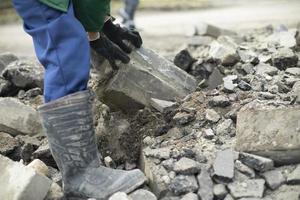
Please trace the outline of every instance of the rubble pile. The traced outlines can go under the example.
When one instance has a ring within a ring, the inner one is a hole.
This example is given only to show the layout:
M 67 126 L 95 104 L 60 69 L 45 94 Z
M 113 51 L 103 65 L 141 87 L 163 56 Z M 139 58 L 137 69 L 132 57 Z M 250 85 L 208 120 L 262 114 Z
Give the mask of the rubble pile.
M 103 164 L 108 167 L 127 170 L 141 168 L 149 180 L 147 186 L 128 195 L 120 192 L 111 196 L 109 200 L 153 200 L 157 199 L 166 200 L 299 200 L 300 193 L 300 54 L 299 31 L 281 26 L 275 28 L 271 26 L 239 34 L 203 23 L 192 31 L 186 47 L 175 56 L 173 63 L 144 48 L 131 53 L 131 62 L 127 65 L 120 64 L 120 69 L 114 73 L 104 61 L 94 60 L 93 65 L 102 72 L 93 71 L 89 85 L 95 91 L 98 98 L 94 104 L 95 129 L 100 151 L 103 157 Z M 4 175 L 15 180 L 0 187 L 0 194 L 7 194 L 12 190 L 15 199 L 49 200 L 62 199 L 61 176 L 53 159 L 37 113 L 36 108 L 43 103 L 43 68 L 35 61 L 18 58 L 11 53 L 0 54 L 0 165 Z

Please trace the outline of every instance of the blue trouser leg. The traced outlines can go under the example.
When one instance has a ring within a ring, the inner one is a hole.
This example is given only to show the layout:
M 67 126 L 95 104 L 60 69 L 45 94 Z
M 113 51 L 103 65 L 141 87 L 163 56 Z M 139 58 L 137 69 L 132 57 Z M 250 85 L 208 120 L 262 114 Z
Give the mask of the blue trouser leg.
M 90 57 L 89 44 L 87 39 L 85 30 L 77 19 L 75 18 L 72 4 L 70 5 L 67 13 L 62 12 L 51 8 L 41 3 L 37 0 L 13 0 L 14 6 L 24 22 L 24 28 L 26 32 L 32 36 L 37 57 L 45 69 L 44 84 L 44 92 L 45 102 L 48 102 L 78 91 L 86 90 L 89 77 L 90 63 Z
M 139 3 L 139 0 L 124 0 L 125 4 L 125 10 L 128 15 L 132 21 L 134 18 L 135 12 Z

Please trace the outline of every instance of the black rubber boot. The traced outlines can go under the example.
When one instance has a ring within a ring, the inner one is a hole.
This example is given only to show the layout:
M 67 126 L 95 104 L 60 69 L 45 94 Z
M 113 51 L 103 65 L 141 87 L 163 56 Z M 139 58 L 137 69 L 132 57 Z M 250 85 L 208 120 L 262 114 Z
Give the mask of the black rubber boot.
M 46 104 L 40 107 L 39 110 L 45 131 L 48 137 L 49 145 L 53 156 L 62 174 L 63 186 L 64 192 L 67 199 L 81 199 L 94 198 L 102 200 L 106 199 L 111 195 L 119 191 L 128 193 L 140 186 L 146 181 L 145 177 L 140 170 L 125 171 L 112 169 L 101 166 L 100 161 L 100 157 L 95 140 L 92 111 L 92 106 L 93 96 L 91 92 L 88 90 L 76 93 Z

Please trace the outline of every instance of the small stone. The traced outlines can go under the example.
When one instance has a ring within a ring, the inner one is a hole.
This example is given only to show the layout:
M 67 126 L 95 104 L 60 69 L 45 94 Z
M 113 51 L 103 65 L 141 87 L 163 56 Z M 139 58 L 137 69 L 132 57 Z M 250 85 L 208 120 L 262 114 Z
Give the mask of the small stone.
M 171 158 L 172 159 L 165 160 L 161 162 L 162 166 L 166 169 L 170 171 L 173 171 L 174 169 L 175 160 Z
M 6 156 L 12 153 L 18 148 L 20 144 L 18 140 L 14 138 L 10 135 L 6 133 L 2 132 L 0 132 L 0 154 Z
M 200 171 L 200 167 L 199 163 L 189 158 L 184 157 L 175 163 L 174 167 L 174 171 L 180 174 L 189 175 L 198 173 Z
M 255 70 L 254 71 L 254 66 L 252 64 L 248 63 L 247 63 L 243 65 L 242 66 L 241 68 L 245 74 L 254 74 Z
M 230 135 L 232 129 L 233 123 L 233 121 L 231 119 L 227 119 L 223 121 L 224 122 L 219 123 L 216 129 L 216 134 L 219 135 Z
M 285 71 L 286 73 L 294 76 L 300 76 L 300 68 L 298 67 L 294 67 L 290 68 L 287 68 Z
M 226 200 L 234 200 L 234 199 L 230 194 L 226 194 L 228 195 L 223 199 Z
M 157 200 L 156 196 L 154 194 L 147 190 L 143 189 L 138 189 L 140 190 L 137 190 L 129 195 L 130 199 L 131 200 Z
M 276 97 L 276 95 L 269 92 L 260 92 L 258 96 L 264 99 L 270 100 L 271 99 L 275 99 Z
M 112 168 L 116 168 L 116 165 L 112 158 L 109 156 L 108 156 L 104 158 L 104 162 L 106 167 Z
M 144 151 L 145 155 L 149 157 L 152 157 L 165 160 L 170 158 L 171 154 L 171 149 L 169 147 L 154 149 L 150 149 L 148 146 Z
M 254 178 L 255 176 L 255 171 L 251 168 L 246 165 L 244 165 L 241 161 L 237 160 L 235 162 L 235 167 L 237 170 L 251 178 Z
M 188 71 L 191 66 L 194 61 L 195 63 L 195 61 L 187 50 L 183 50 L 181 51 L 175 56 L 174 60 L 174 64 L 180 68 L 185 71 Z
M 300 165 L 298 165 L 294 171 L 290 174 L 289 174 L 287 178 L 287 182 L 288 184 L 299 185 L 300 183 Z
M 45 196 L 45 200 L 63 200 L 63 196 L 64 196 L 62 189 L 57 183 L 53 182 L 51 185 L 46 197 Z
M 213 139 L 215 135 L 212 129 L 206 129 L 202 132 L 204 132 L 204 138 L 209 139 L 209 140 Z
M 190 192 L 194 192 L 197 191 L 198 187 L 198 184 L 196 179 L 195 176 L 188 176 L 180 175 L 176 177 L 175 176 L 175 180 L 174 178 L 169 186 L 170 190 L 176 195 L 180 195 L 185 194 Z
M 125 192 L 118 192 L 114 194 L 107 200 L 130 200 L 130 199 Z
M 239 198 L 237 199 L 244 198 L 253 197 L 262 198 L 264 193 L 265 187 L 264 188 L 265 180 L 261 179 L 250 179 L 242 182 L 235 182 L 228 184 L 228 187 L 232 196 L 235 198 Z
M 49 176 L 49 171 L 47 165 L 40 160 L 38 159 L 34 159 L 32 162 L 27 165 L 27 167 L 29 167 L 33 169 L 38 173 L 45 176 Z
M 227 92 L 234 92 L 235 88 L 239 85 L 234 82 L 237 82 L 237 77 L 238 79 L 237 75 L 230 75 L 223 78 L 224 87 L 224 91 Z
M 279 69 L 280 70 L 285 70 L 288 68 L 292 67 L 296 67 L 298 62 L 298 58 L 296 54 L 294 54 L 294 53 L 291 49 L 287 48 L 281 48 L 272 55 L 272 59 L 273 65 Z
M 178 112 L 173 118 L 174 122 L 179 125 L 183 125 L 187 124 L 195 119 L 195 114 L 193 113 L 182 112 Z
M 209 105 L 213 107 L 226 107 L 230 105 L 231 105 L 230 100 L 225 96 L 219 95 L 221 96 L 215 96 L 211 98 L 213 99 L 209 100 Z
M 250 91 L 252 88 L 250 84 L 242 80 L 238 83 L 238 88 L 239 88 L 244 91 Z
M 183 200 L 198 200 L 198 195 L 194 193 L 189 193 L 185 195 L 180 199 Z
M 258 64 L 255 68 L 256 68 L 256 74 L 259 75 L 263 76 L 268 75 L 273 76 L 277 74 L 278 73 L 278 69 L 277 68 L 272 66 L 268 64 L 262 63 Z
M 233 179 L 234 175 L 234 152 L 230 149 L 226 150 L 217 152 L 217 156 L 213 165 L 214 173 L 214 178 L 223 182 L 229 182 Z
M 223 199 L 227 196 L 228 192 L 225 186 L 226 185 L 220 184 L 215 184 L 217 185 L 214 185 L 213 191 L 214 195 L 218 198 L 216 199 Z
M 203 168 L 200 173 L 197 177 L 197 178 L 199 185 L 198 196 L 199 196 L 201 200 L 213 200 L 213 182 L 208 171 L 207 170 Z
M 263 178 L 265 179 L 266 183 L 270 189 L 274 190 L 281 186 L 285 181 L 285 179 L 282 173 L 280 172 L 282 171 L 276 170 L 271 170 L 273 171 L 268 171 L 262 174 Z
M 205 118 L 210 122 L 215 123 L 219 121 L 221 117 L 220 116 L 215 110 L 211 109 L 207 109 L 206 112 Z
M 232 66 L 238 62 L 240 58 L 238 54 L 237 53 L 235 45 L 227 44 L 229 43 L 225 44 L 223 42 L 217 41 L 213 41 L 210 46 L 209 56 L 214 59 L 218 60 L 225 66 Z
M 39 159 L 44 162 L 47 166 L 50 166 L 56 168 L 56 163 L 52 156 L 47 140 L 44 140 L 41 145 L 37 150 L 33 152 L 32 157 L 33 155 L 33 158 Z
M 18 60 L 18 57 L 15 55 L 9 52 L 4 52 L 6 53 L 1 53 L 0 56 L 0 62 L 1 60 L 4 64 L 6 66 L 13 62 Z M 0 72 L 1 74 L 1 69 Z
M 245 153 L 240 153 L 239 156 L 239 160 L 244 164 L 260 172 L 263 172 L 268 171 L 274 168 L 274 164 L 273 160 L 259 156 L 251 154 Z

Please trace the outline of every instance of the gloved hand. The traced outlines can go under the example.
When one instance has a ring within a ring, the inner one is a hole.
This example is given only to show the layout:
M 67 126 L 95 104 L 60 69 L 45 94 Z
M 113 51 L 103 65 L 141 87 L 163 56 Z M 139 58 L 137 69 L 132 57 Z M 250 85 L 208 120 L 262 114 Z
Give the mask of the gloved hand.
M 92 41 L 90 41 L 90 46 L 98 53 L 108 60 L 110 64 L 114 70 L 118 70 L 118 67 L 116 63 L 116 60 L 120 60 L 122 62 L 126 64 L 129 63 L 130 59 L 121 49 L 108 39 L 105 35 L 101 34 L 99 39 Z
M 131 53 L 132 49 L 130 46 L 125 44 L 124 41 L 125 40 L 126 40 L 133 44 L 136 48 L 140 48 L 143 42 L 142 43 L 142 39 L 140 35 L 137 31 L 131 30 L 129 30 L 125 28 L 120 27 L 120 25 L 117 25 L 113 24 L 112 20 L 107 20 L 109 21 L 105 22 L 103 29 L 103 33 L 112 41 L 116 44 L 124 51 L 127 53 Z

